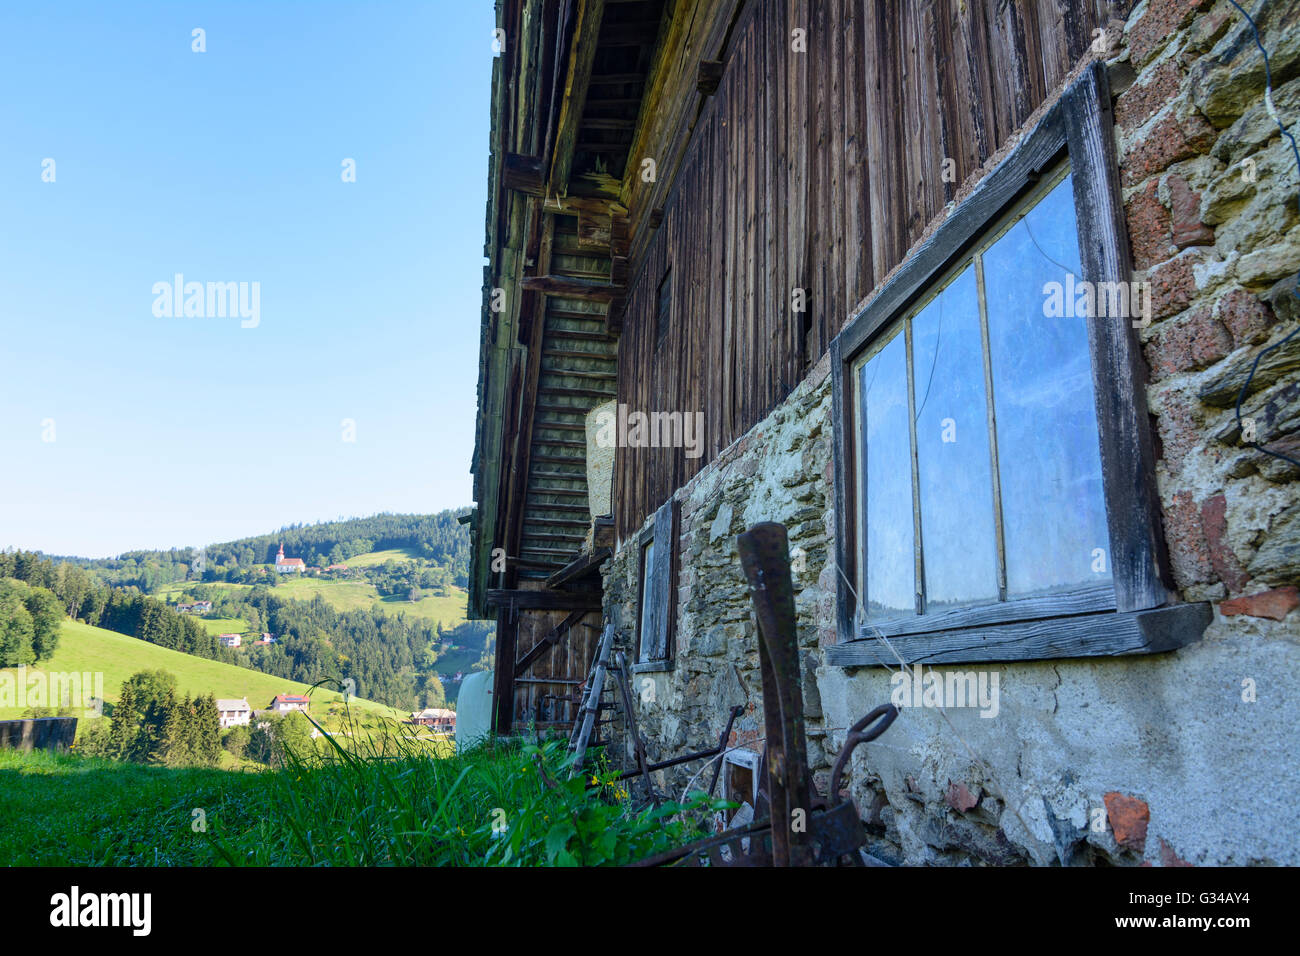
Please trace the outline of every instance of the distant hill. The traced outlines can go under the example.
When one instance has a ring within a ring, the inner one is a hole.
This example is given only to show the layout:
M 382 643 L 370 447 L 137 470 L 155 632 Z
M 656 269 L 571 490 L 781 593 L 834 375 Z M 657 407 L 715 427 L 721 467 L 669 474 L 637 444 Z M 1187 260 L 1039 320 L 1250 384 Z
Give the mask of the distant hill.
M 104 673 L 104 698 L 110 705 L 116 703 L 122 683 L 133 674 L 143 670 L 162 669 L 176 675 L 178 692 L 183 694 L 210 693 L 219 698 L 247 698 L 254 709 L 264 709 L 275 695 L 282 693 L 306 693 L 308 685 L 230 664 L 198 657 L 165 648 L 134 638 L 74 621 L 64 621 L 58 649 L 49 661 L 27 671 Z M 341 707 L 341 694 L 321 687 L 311 692 L 313 713 L 325 714 L 332 706 Z M 376 702 L 353 697 L 348 704 L 356 712 L 402 718 L 408 716 Z M 20 716 L 24 709 L 0 706 L 0 720 Z M 11 669 L 0 673 L 17 674 Z
M 291 525 L 262 535 L 196 547 L 128 551 L 110 559 L 94 559 L 40 554 L 59 563 L 77 564 L 105 584 L 122 587 L 134 586 L 149 594 L 161 587 L 186 580 L 252 582 L 248 575 L 259 566 L 273 564 L 278 550 L 283 544 L 286 556 L 300 558 L 311 568 L 344 563 L 355 557 L 387 551 L 400 560 L 419 560 L 446 572 L 450 584 L 467 587 L 470 533 L 457 520 L 467 509 L 452 509 L 433 514 L 385 514 L 307 525 Z M 381 555 L 375 562 L 381 564 L 391 555 Z
M 330 674 L 355 679 L 358 693 L 406 711 L 455 701 L 459 682 L 445 679 L 486 667 L 495 629 L 489 622 L 466 622 L 468 530 L 457 522 L 457 510 L 431 515 L 384 515 L 304 526 L 291 526 L 271 534 L 195 549 L 130 552 L 113 559 L 54 558 L 29 552 L 0 552 L 0 579 L 10 577 L 54 592 L 72 619 L 205 659 L 239 665 L 285 679 L 310 682 Z M 238 650 L 221 646 L 215 636 L 229 631 L 250 636 Z M 290 573 L 281 573 L 273 562 L 282 545 L 286 556 L 304 562 Z M 211 600 L 212 608 L 202 616 L 179 612 L 178 605 Z M 263 633 L 274 634 L 275 643 L 257 646 L 251 640 Z

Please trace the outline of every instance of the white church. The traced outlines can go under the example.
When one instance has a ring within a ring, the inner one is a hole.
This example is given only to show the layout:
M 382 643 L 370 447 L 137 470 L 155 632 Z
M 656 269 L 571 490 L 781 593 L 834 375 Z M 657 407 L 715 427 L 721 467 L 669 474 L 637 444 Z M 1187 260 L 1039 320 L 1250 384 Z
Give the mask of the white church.
M 281 543 L 276 559 L 275 565 L 277 573 L 301 573 L 305 571 L 306 567 L 304 561 L 300 558 L 285 558 L 283 544 Z

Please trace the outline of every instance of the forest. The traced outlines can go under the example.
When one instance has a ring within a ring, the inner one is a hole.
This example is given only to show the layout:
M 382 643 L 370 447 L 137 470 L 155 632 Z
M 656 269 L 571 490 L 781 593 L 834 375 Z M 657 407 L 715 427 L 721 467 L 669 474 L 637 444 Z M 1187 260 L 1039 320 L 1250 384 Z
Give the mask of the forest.
M 463 588 L 468 581 L 469 533 L 457 520 L 465 509 L 452 509 L 429 515 L 387 514 L 307 525 L 289 525 L 275 532 L 197 548 L 190 547 L 125 552 L 115 558 L 95 559 L 73 556 L 50 556 L 56 563 L 77 565 L 102 584 L 120 587 L 135 587 L 148 594 L 166 585 L 195 577 L 205 582 L 250 583 L 257 565 L 273 564 L 281 544 L 288 556 L 301 558 L 309 567 L 327 567 L 376 550 L 403 549 L 445 570 L 452 584 Z

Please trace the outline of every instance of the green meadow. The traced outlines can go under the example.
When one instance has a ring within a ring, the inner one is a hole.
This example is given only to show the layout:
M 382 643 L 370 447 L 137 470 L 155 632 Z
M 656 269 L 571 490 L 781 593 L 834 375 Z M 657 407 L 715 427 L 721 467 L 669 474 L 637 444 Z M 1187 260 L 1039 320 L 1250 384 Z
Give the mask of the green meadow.
M 162 669 L 176 675 L 178 692 L 189 695 L 210 693 L 219 698 L 247 698 L 254 709 L 263 709 L 275 695 L 282 693 L 306 694 L 309 685 L 237 666 L 190 655 L 79 622 L 64 621 L 59 645 L 52 658 L 37 668 L 28 668 L 28 677 L 35 671 L 88 672 L 103 674 L 104 698 L 110 704 L 116 703 L 122 683 L 135 673 L 144 670 Z M 342 695 L 338 692 L 321 687 L 311 692 L 312 713 L 318 717 L 341 709 Z M 349 702 L 354 714 L 404 718 L 408 716 L 379 703 L 354 697 Z M 24 708 L 0 707 L 0 720 L 21 716 Z M 79 733 L 87 723 L 79 721 Z M 17 674 L 9 669 L 0 673 Z M 47 702 L 49 706 L 57 706 L 57 702 Z
M 453 587 L 448 595 L 438 596 L 429 594 L 414 602 L 402 596 L 381 596 L 375 586 L 366 581 L 300 575 L 282 575 L 272 593 L 282 598 L 310 601 L 318 594 L 338 611 L 369 610 L 392 614 L 400 613 L 427 620 L 441 622 L 444 628 L 453 628 L 466 620 L 468 594 L 464 589 Z M 406 549 L 390 549 L 356 556 L 346 562 L 350 568 L 380 566 L 388 560 L 408 561 L 414 559 L 413 553 Z M 201 619 L 211 634 L 247 630 L 246 622 L 228 619 Z M 193 583 L 177 582 L 158 588 L 157 597 L 172 603 L 193 587 Z M 232 592 L 251 590 L 251 585 L 218 582 L 206 586 Z

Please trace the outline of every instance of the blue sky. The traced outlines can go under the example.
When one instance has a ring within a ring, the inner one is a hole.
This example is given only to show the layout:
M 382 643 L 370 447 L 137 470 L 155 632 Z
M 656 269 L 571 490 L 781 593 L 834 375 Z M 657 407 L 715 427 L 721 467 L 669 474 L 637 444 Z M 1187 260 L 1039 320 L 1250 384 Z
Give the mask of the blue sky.
M 101 557 L 135 548 L 199 545 L 307 522 L 386 511 L 428 512 L 469 504 L 486 192 L 493 12 L 491 2 L 147 2 L 6 4 L 0 10 L 0 374 L 0 545 Z M 243 328 L 239 317 L 156 317 L 153 287 L 180 274 L 190 281 L 259 283 L 260 307 L 257 327 Z M 192 51 L 194 28 L 205 30 L 206 53 Z M 356 182 L 342 182 L 344 159 L 355 160 Z M 345 441 L 345 419 L 354 423 L 355 441 Z M 51 158 L 55 181 L 41 181 Z

